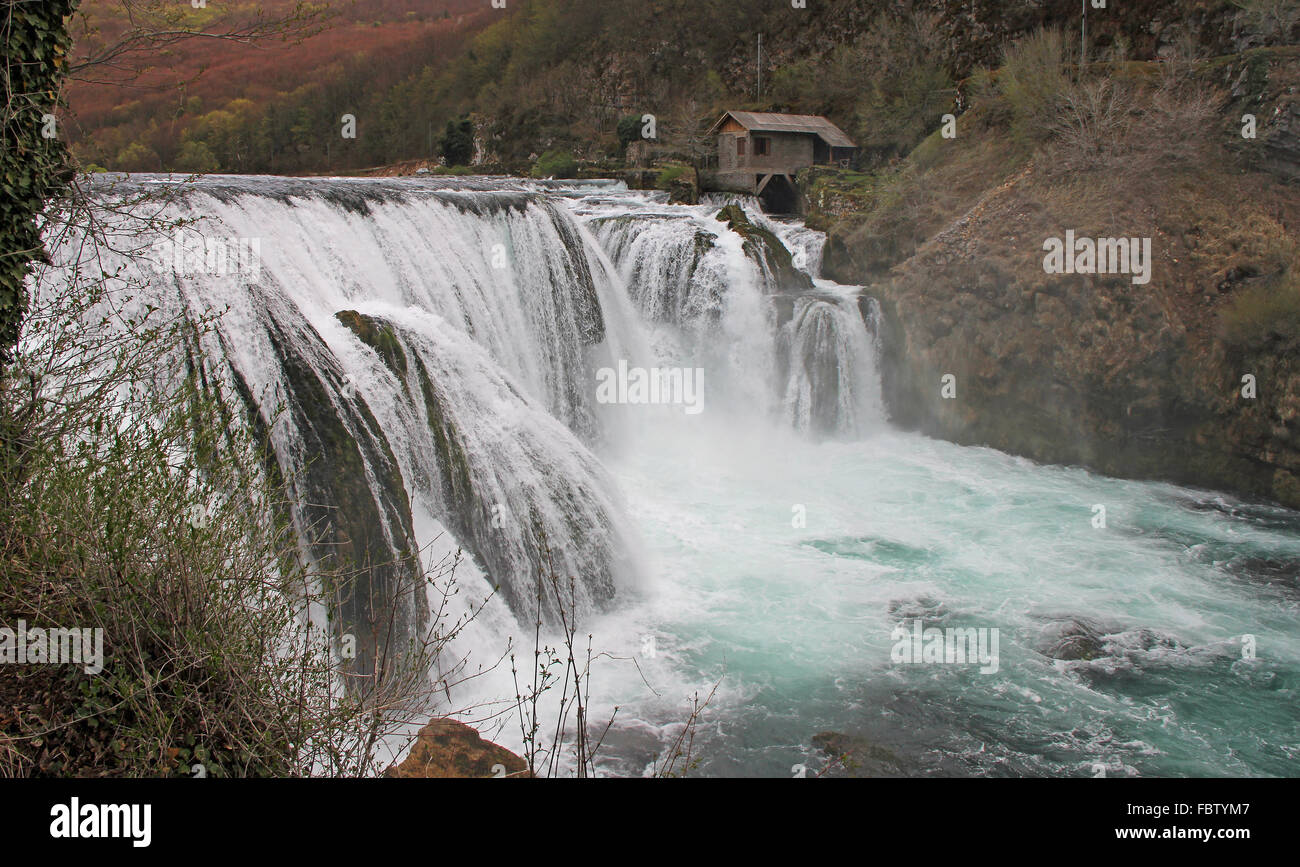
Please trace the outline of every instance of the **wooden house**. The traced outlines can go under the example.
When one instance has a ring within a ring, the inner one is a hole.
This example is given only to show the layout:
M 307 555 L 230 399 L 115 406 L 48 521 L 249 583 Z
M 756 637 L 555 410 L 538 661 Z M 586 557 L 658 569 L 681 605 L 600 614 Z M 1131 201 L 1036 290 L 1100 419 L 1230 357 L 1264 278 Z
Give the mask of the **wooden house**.
M 710 128 L 710 135 L 716 137 L 716 163 L 702 180 L 706 189 L 754 194 L 776 206 L 770 210 L 795 210 L 795 207 L 780 207 L 795 196 L 794 177 L 799 170 L 815 165 L 847 165 L 858 150 L 849 137 L 826 118 L 819 116 L 733 111 L 728 111 Z

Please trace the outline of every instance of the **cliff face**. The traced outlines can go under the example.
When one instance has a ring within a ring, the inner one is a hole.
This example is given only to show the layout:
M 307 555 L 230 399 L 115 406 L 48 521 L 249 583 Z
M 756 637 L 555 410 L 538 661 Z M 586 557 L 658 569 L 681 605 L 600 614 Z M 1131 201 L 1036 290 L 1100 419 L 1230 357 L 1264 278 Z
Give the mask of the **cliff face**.
M 830 277 L 867 285 L 886 313 L 884 376 L 887 402 L 896 423 L 961 443 L 987 445 L 1044 462 L 1083 465 L 1113 476 L 1162 479 L 1300 505 L 1300 291 L 1295 278 L 1300 202 L 1296 186 L 1296 94 L 1300 60 L 1292 49 L 1212 64 L 1206 72 L 1221 96 L 1212 126 L 1198 130 L 1210 149 L 1183 165 L 1156 152 L 1125 157 L 1134 165 L 1118 163 L 1063 167 L 1050 147 L 1017 158 L 1001 138 L 996 122 L 965 121 L 967 129 L 952 141 L 928 141 L 892 179 L 805 177 L 814 223 L 830 231 L 826 265 Z M 1077 237 L 1151 239 L 1150 282 L 1125 274 L 1047 274 L 1043 242 L 1071 230 Z M 1241 139 L 1238 120 L 1246 110 L 1259 114 L 1259 138 Z M 1173 154 L 1166 130 L 1153 134 Z
M 1044 274 L 1037 248 L 1042 238 L 1063 235 L 1062 225 L 1078 225 L 1065 207 L 1044 207 L 1030 179 L 999 193 L 977 217 L 938 238 L 900 268 L 892 280 L 874 287 L 889 320 L 886 369 L 887 398 L 896 421 L 957 442 L 988 445 L 1045 462 L 1083 465 L 1120 477 L 1157 478 L 1263 496 L 1300 507 L 1300 367 L 1294 342 L 1275 340 L 1254 349 L 1231 348 L 1208 331 L 1213 313 L 1238 287 L 1231 280 L 1197 268 L 1197 244 L 1208 228 L 1206 220 L 1179 221 L 1170 213 L 1157 214 L 1133 231 L 1152 238 L 1157 270 L 1168 272 L 1142 287 L 1127 278 Z M 982 260 L 981 240 L 999 236 L 1018 247 L 1012 268 Z M 944 398 L 940 384 L 945 373 L 955 376 L 955 397 Z M 1251 396 L 1245 376 L 1255 377 L 1255 397 Z

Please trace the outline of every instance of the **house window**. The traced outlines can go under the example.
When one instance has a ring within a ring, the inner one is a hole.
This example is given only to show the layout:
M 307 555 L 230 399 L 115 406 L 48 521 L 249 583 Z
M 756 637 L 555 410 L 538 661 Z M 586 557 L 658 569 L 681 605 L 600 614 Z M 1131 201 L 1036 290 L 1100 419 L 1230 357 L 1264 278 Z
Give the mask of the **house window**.
M 736 140 L 736 147 L 737 145 L 736 153 L 738 157 L 743 157 L 746 153 L 746 140 L 744 137 L 738 136 Z
M 754 142 L 754 156 L 766 156 L 770 155 L 770 146 L 771 140 L 767 137 L 755 137 Z

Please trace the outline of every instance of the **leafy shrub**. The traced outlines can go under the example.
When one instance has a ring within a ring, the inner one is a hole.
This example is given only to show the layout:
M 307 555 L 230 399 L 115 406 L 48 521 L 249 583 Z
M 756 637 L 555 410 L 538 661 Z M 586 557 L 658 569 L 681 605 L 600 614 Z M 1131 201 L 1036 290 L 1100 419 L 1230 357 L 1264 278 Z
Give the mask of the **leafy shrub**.
M 643 124 L 640 115 L 628 115 L 618 121 L 616 129 L 618 139 L 621 147 L 625 149 L 630 144 L 635 141 L 641 140 Z
M 667 167 L 660 171 L 656 179 L 655 184 L 656 188 L 662 190 L 668 190 L 674 181 L 681 177 L 689 170 L 688 166 L 678 164 L 674 164 Z
M 0 261 L 0 363 L 6 362 L 27 303 L 25 282 L 31 262 L 40 258 L 39 221 L 50 199 L 56 196 L 69 179 L 65 148 L 61 137 L 48 138 L 44 133 L 44 115 L 52 109 L 49 98 L 60 92 L 66 56 L 71 40 L 67 25 L 77 5 L 69 0 L 51 0 L 37 4 L 8 4 L 0 21 L 0 37 L 5 45 L 5 97 L 3 109 L 4 145 L 0 152 L 0 174 L 3 178 L 4 197 L 0 202 L 0 232 L 4 253 Z
M 934 129 L 939 117 L 953 108 L 956 91 L 942 64 L 942 41 L 937 28 L 938 18 L 914 12 L 903 16 L 882 15 L 857 45 L 861 59 L 850 72 L 860 81 L 852 125 L 858 145 L 883 157 L 907 154 Z M 861 69 L 872 69 L 873 73 L 866 82 L 861 82 Z
M 1050 136 L 1050 126 L 1057 117 L 1069 79 L 1066 69 L 1067 50 L 1060 30 L 1041 28 L 1033 33 L 1017 41 L 1005 51 L 1003 65 L 998 79 L 1001 92 L 1008 101 L 1012 114 L 1012 137 L 1021 146 L 1032 146 Z
M 549 178 L 562 179 L 573 178 L 577 176 L 578 165 L 572 154 L 566 151 L 551 150 L 542 154 L 533 165 L 531 173 L 534 178 Z
M 179 171 L 199 173 L 209 173 L 218 171 L 219 167 L 218 160 L 205 143 L 200 141 L 187 141 L 182 146 L 176 160 L 176 166 Z
M 823 114 L 835 118 L 861 148 L 868 162 L 906 154 L 932 130 L 940 115 L 950 110 L 955 92 L 941 62 L 942 46 L 934 17 L 914 13 L 899 15 L 889 13 L 880 15 L 868 30 L 852 43 L 835 47 L 825 57 L 805 59 L 776 69 L 771 88 L 773 101 L 802 113 Z M 872 70 L 866 77 L 862 70 Z
M 468 116 L 463 116 L 458 120 L 448 122 L 440 142 L 440 152 L 449 166 L 466 165 L 470 163 L 473 157 L 473 126 Z
M 119 151 L 112 164 L 111 168 L 117 171 L 132 172 L 156 172 L 162 169 L 161 159 L 155 151 L 140 142 L 133 142 Z

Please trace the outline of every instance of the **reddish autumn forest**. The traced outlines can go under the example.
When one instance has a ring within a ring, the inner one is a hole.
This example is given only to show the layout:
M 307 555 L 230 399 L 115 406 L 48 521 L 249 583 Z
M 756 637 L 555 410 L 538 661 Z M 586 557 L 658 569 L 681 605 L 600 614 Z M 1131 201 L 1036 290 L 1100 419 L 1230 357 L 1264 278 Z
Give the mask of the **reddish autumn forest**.
M 435 154 L 445 118 L 421 109 L 415 96 L 423 77 L 425 89 L 447 63 L 461 54 L 469 37 L 509 13 L 481 0 L 333 0 L 305 5 L 309 13 L 306 24 L 248 41 L 194 37 L 91 65 L 76 74 L 67 91 L 68 115 L 64 127 L 83 166 L 130 171 L 199 171 L 296 173 L 357 168 Z M 74 62 L 94 59 L 140 24 L 142 8 L 126 0 L 84 0 L 72 27 L 76 41 Z M 166 20 L 149 22 L 159 30 L 176 20 L 211 31 L 287 16 L 302 5 L 297 0 L 207 1 L 205 9 L 177 0 L 165 8 Z M 360 133 L 354 140 L 340 135 L 343 114 L 355 115 Z M 143 3 L 143 13 L 160 4 Z

